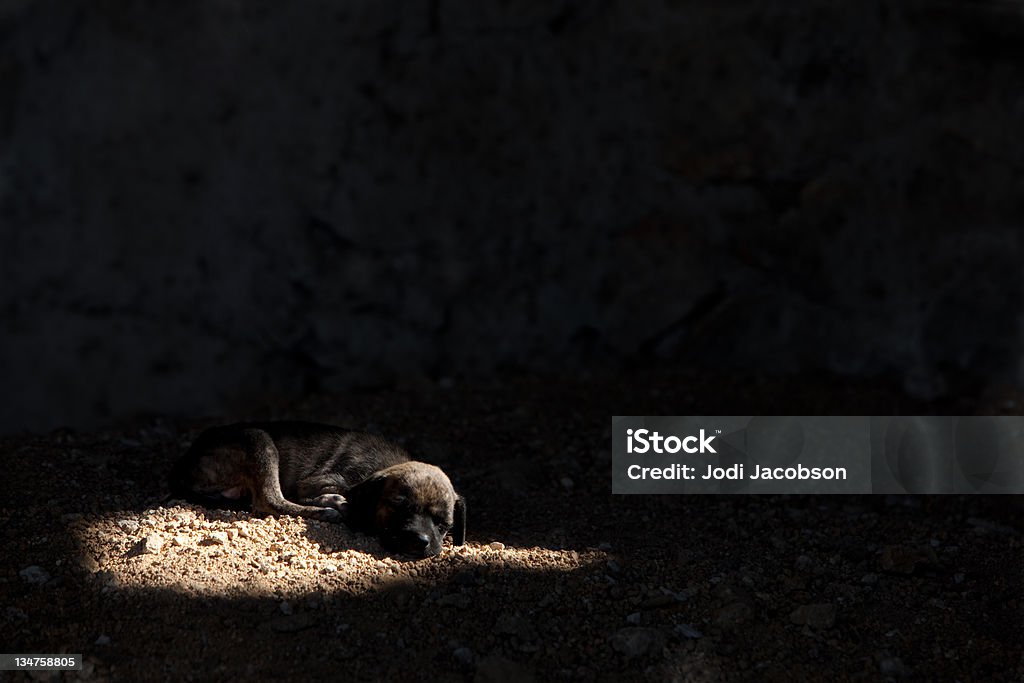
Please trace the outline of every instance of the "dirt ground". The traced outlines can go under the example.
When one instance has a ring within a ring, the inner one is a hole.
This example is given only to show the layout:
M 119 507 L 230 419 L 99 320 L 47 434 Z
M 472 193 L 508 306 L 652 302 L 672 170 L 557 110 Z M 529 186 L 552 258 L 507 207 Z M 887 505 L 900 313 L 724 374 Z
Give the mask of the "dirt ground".
M 314 419 L 385 434 L 405 443 L 419 458 L 441 465 L 468 500 L 468 545 L 414 562 L 383 553 L 376 541 L 339 525 L 205 509 L 168 499 L 164 477 L 171 461 L 209 421 L 142 418 L 113 431 L 13 436 L 0 441 L 2 464 L 0 598 L 0 649 L 12 653 L 83 653 L 85 669 L 61 674 L 0 672 L 0 680 L 236 681 L 241 680 L 613 681 L 858 680 L 1024 681 L 1024 508 L 1017 497 L 903 496 L 611 496 L 610 423 L 611 414 L 988 414 L 1021 412 L 1024 397 L 1005 391 L 936 404 L 917 403 L 893 387 L 805 378 L 729 377 L 647 371 L 616 378 L 516 378 L 476 385 L 413 378 L 394 389 L 307 400 L 241 417 Z

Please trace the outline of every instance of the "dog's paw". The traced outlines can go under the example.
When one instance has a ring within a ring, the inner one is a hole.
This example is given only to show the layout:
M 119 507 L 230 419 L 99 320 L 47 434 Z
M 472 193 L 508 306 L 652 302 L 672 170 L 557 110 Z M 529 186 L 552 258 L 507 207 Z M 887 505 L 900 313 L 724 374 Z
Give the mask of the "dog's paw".
M 347 507 L 347 501 L 345 497 L 339 494 L 335 494 L 323 494 L 314 499 L 313 502 L 318 505 L 330 508 L 333 508 L 339 511 L 344 511 Z
M 316 518 L 322 521 L 338 523 L 344 521 L 344 516 L 343 512 L 334 508 L 326 507 L 322 509 L 316 514 Z

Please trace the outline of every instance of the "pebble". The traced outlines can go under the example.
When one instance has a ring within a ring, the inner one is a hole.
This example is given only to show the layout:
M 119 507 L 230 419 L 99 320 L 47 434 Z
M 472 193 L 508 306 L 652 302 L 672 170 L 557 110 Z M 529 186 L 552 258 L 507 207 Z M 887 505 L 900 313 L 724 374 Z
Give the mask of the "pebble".
M 159 534 L 150 534 L 143 539 L 141 543 L 141 551 L 148 554 L 158 554 L 164 545 L 164 540 Z
M 714 621 L 715 624 L 723 628 L 731 628 L 742 624 L 750 620 L 753 615 L 753 610 L 751 606 L 744 602 L 734 602 L 720 609 L 716 614 Z
M 628 627 L 618 630 L 610 639 L 611 645 L 613 649 L 631 659 L 645 655 L 655 655 L 660 653 L 665 643 L 665 637 L 662 632 L 654 628 L 634 627 Z
M 226 545 L 229 541 L 228 535 L 222 531 L 214 531 L 204 537 L 198 544 L 206 546 L 213 545 Z
M 290 615 L 294 613 L 294 609 L 292 605 L 289 601 L 285 600 L 280 603 L 279 608 L 283 615 Z
M 100 646 L 110 645 L 111 640 L 109 636 L 105 634 L 102 634 L 95 640 L 94 644 Z
M 571 478 L 567 477 L 561 477 L 560 482 L 561 486 L 568 491 L 572 491 L 575 485 L 574 482 Z
M 501 542 L 497 541 L 493 541 L 487 546 L 493 550 L 505 550 L 505 545 Z
M 703 637 L 703 633 L 691 625 L 683 623 L 684 624 L 677 624 L 674 630 L 682 637 L 688 639 L 698 639 Z
M 90 553 L 83 553 L 78 559 L 78 565 L 84 570 L 88 572 L 93 573 L 99 570 L 100 566 L 96 559 Z
M 46 583 L 51 579 L 50 574 L 37 565 L 30 565 L 19 571 L 19 575 L 23 581 L 30 584 L 41 585 Z
M 120 586 L 120 579 L 113 571 L 102 571 L 96 572 L 94 576 L 99 583 L 106 588 L 116 588 Z
M 911 575 L 919 565 L 931 565 L 936 563 L 937 559 L 933 550 L 929 547 L 919 548 L 889 545 L 883 548 L 880 560 L 880 567 L 886 572 Z
M 828 603 L 819 603 L 817 604 L 810 604 L 801 606 L 791 612 L 790 617 L 791 622 L 798 625 L 806 625 L 815 628 L 829 628 L 834 625 L 836 614 L 836 609 L 835 605 Z
M 139 525 L 138 521 L 129 519 L 124 520 L 120 520 L 116 523 L 119 527 L 129 533 L 133 533 L 139 530 Z
M 464 666 L 470 666 L 474 663 L 475 656 L 472 650 L 466 647 L 460 647 L 453 650 L 452 655 L 457 662 Z
M 880 673 L 886 676 L 900 677 L 906 674 L 906 668 L 900 657 L 887 657 L 882 659 L 879 665 Z
M 635 612 L 626 616 L 626 621 L 631 624 L 636 625 L 640 625 L 642 616 L 640 612 Z

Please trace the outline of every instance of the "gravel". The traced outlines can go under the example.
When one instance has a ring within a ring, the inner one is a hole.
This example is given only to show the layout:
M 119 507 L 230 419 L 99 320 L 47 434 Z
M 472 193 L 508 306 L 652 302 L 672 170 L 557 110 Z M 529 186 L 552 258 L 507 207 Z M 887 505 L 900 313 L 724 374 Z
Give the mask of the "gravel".
M 338 524 L 204 508 L 168 498 L 161 474 L 196 432 L 210 423 L 141 422 L 108 432 L 17 437 L 0 440 L 6 483 L 0 518 L 5 552 L 0 577 L 0 643 L 19 652 L 82 652 L 90 680 L 289 680 L 343 676 L 354 680 L 527 681 L 532 680 L 661 681 L 897 679 L 1015 681 L 1021 679 L 1022 509 L 1012 497 L 754 497 L 611 496 L 607 458 L 607 417 L 621 405 L 616 385 L 524 380 L 484 388 L 460 382 L 442 395 L 391 392 L 313 399 L 281 413 L 360 427 L 387 418 L 383 432 L 408 436 L 410 447 L 443 466 L 470 504 L 468 544 L 445 547 L 438 557 L 413 561 L 384 552 L 377 541 Z M 638 378 L 644 388 L 659 386 L 658 402 L 636 401 L 635 412 L 671 415 L 685 391 L 701 393 L 700 379 L 658 375 Z M 778 412 L 770 380 L 723 386 L 742 401 L 723 413 Z M 829 407 L 813 386 L 787 380 L 786 392 L 809 391 L 811 405 Z M 853 394 L 870 403 L 903 399 L 862 389 Z M 832 406 L 844 414 L 871 413 L 866 404 Z M 565 467 L 572 467 L 573 489 L 561 485 Z M 749 394 L 749 386 L 764 388 L 763 404 Z M 807 406 L 794 399 L 789 406 L 796 415 Z

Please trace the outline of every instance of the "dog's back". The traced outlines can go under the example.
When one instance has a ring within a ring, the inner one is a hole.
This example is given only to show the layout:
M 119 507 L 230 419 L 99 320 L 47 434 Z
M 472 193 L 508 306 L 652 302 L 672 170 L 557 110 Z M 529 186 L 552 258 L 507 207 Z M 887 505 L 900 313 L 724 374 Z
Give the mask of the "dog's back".
M 197 483 L 207 479 L 216 488 L 230 479 L 216 469 L 250 470 L 251 465 L 246 456 L 245 434 L 247 430 L 260 430 L 271 437 L 280 455 L 279 479 L 282 491 L 286 497 L 295 497 L 297 484 L 303 480 L 318 477 L 328 477 L 337 480 L 339 488 L 344 491 L 362 482 L 375 472 L 412 459 L 404 449 L 378 436 L 324 424 L 296 421 L 238 423 L 210 428 L 200 434 L 187 451 L 175 464 L 170 474 L 170 487 L 173 495 L 200 503 L 221 502 L 233 507 L 245 507 L 249 497 L 240 498 L 235 504 L 214 492 L 197 491 Z

